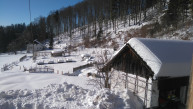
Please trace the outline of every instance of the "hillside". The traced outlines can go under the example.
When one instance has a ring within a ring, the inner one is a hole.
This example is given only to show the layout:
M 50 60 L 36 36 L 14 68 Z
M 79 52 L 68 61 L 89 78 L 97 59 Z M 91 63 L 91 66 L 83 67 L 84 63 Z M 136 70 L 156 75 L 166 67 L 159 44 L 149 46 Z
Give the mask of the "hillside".
M 46 17 L 40 17 L 35 19 L 30 25 L 20 24 L 16 24 L 9 26 L 4 27 L 0 25 L 0 52 L 15 52 L 19 50 L 23 50 L 26 48 L 26 44 L 32 43 L 35 39 L 42 43 L 46 41 L 45 40 L 49 41 L 48 46 L 51 50 L 53 47 L 53 38 L 57 38 L 58 34 L 63 34 L 65 38 L 72 38 L 75 42 L 74 38 L 80 36 L 84 42 L 88 44 L 85 46 L 90 46 L 88 41 L 91 41 L 92 45 L 99 46 L 103 43 L 102 45 L 109 46 L 109 44 L 105 45 L 106 41 L 109 37 L 115 38 L 119 37 L 123 34 L 126 42 L 131 37 L 162 37 L 165 33 L 169 33 L 185 27 L 189 29 L 191 25 L 193 4 L 191 0 L 180 0 L 175 2 L 172 0 L 134 0 L 136 1 L 130 0 L 83 0 L 83 1 L 73 6 L 66 7 L 59 10 L 53 11 Z M 142 28 L 134 29 L 128 29 L 133 27 L 131 26 L 139 26 Z M 113 40 L 114 47 L 118 41 Z M 21 42 L 18 44 L 15 42 Z M 111 38 L 108 40 L 112 40 Z
M 193 40 L 193 36 L 191 35 L 193 32 L 193 25 L 192 12 L 191 8 L 185 10 L 187 12 L 181 15 L 178 15 L 179 17 L 175 19 L 172 19 L 177 21 L 176 23 L 170 22 L 169 21 L 168 16 L 173 12 L 170 12 L 173 5 L 171 6 L 171 1 L 166 1 L 165 6 L 160 3 L 155 4 L 151 7 L 147 9 L 145 14 L 142 14 L 138 13 L 137 15 L 137 19 L 140 15 L 140 19 L 144 19 L 136 22 L 136 19 L 132 19 L 130 15 L 126 15 L 124 20 L 120 17 L 116 18 L 115 24 L 109 20 L 107 24 L 105 21 L 92 23 L 73 29 L 72 32 L 67 31 L 55 37 L 55 41 L 57 41 L 61 43 L 64 43 L 73 47 L 82 46 L 85 48 L 101 47 L 104 48 L 112 48 L 116 50 L 125 44 L 129 39 L 133 37 L 154 38 L 162 39 L 181 40 Z M 177 13 L 172 13 L 175 14 Z

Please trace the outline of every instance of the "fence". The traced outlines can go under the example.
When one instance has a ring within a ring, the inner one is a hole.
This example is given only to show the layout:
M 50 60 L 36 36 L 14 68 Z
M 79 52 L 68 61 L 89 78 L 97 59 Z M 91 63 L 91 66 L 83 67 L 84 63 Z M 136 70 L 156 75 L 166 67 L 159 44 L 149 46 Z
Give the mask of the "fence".
M 22 61 L 28 56 L 26 54 L 25 56 L 21 57 L 19 61 L 21 62 Z
M 32 68 L 32 66 L 29 70 L 30 73 L 54 73 L 54 69 L 50 67 L 36 67 Z
M 35 52 L 35 54 L 37 57 L 42 56 L 51 56 L 51 52 L 46 51 L 48 52 L 44 51 L 43 52 L 41 51 L 37 52 Z
M 76 72 L 81 70 L 85 68 L 92 67 L 94 65 L 92 64 L 85 64 L 87 65 L 83 65 L 78 67 L 73 68 L 73 72 Z
M 16 62 L 11 62 L 13 63 L 3 65 L 3 68 L 1 68 L 2 73 L 4 71 L 10 70 L 13 66 L 18 64 L 20 62 L 18 61 L 14 61 Z
M 152 89 L 152 83 L 151 83 L 148 81 L 138 77 L 138 76 L 133 77 L 129 75 L 123 75 L 128 77 L 126 79 L 125 81 L 126 85 L 125 83 L 125 87 L 129 89 L 129 90 L 135 94 L 143 101 L 145 106 L 150 106 L 151 99 L 150 97 L 152 93 L 151 87 Z
M 9 70 L 15 65 L 16 65 L 20 62 L 24 60 L 27 56 L 27 55 L 24 56 L 19 59 L 19 61 L 15 61 L 11 63 L 7 64 L 4 64 L 2 69 L 1 67 L 1 72 Z

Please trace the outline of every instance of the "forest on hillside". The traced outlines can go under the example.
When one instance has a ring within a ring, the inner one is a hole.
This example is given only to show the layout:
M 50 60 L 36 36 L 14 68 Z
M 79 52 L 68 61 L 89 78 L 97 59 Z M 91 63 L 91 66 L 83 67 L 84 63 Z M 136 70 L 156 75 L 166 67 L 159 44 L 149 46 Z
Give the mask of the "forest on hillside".
M 192 14 L 193 6 L 193 0 L 85 0 L 75 5 L 63 8 L 59 10 L 53 11 L 46 17 L 41 17 L 41 16 L 37 18 L 32 22 L 28 25 L 23 23 L 19 24 L 13 24 L 9 26 L 0 26 L 0 52 L 7 52 L 12 51 L 23 50 L 26 48 L 26 44 L 31 43 L 36 39 L 41 42 L 42 42 L 48 39 L 50 42 L 50 49 L 53 45 L 53 38 L 58 35 L 62 33 L 68 33 L 68 37 L 71 38 L 74 31 L 80 31 L 80 34 L 93 38 L 99 39 L 101 30 L 102 32 L 104 27 L 107 29 L 112 28 L 116 33 L 117 26 L 119 22 L 124 22 L 124 24 L 134 25 L 141 25 L 142 22 L 151 21 L 153 18 L 156 22 L 151 29 L 150 34 L 152 35 L 163 30 L 173 27 L 174 29 L 179 27 L 181 23 L 186 22 L 188 18 L 192 20 L 193 12 Z M 163 14 L 160 22 L 158 17 L 154 17 Z M 155 11 L 150 11 L 153 13 L 148 13 L 149 10 L 156 10 L 156 14 Z

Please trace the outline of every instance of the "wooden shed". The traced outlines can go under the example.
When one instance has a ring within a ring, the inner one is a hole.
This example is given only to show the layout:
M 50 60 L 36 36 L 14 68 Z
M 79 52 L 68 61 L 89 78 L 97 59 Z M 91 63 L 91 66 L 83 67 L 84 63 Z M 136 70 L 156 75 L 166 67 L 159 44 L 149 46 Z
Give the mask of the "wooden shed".
M 134 85 L 134 89 L 130 88 L 130 85 L 125 85 L 125 88 L 132 89 L 133 92 L 143 101 L 146 108 L 166 107 L 173 108 L 180 107 L 185 108 L 187 96 L 189 77 L 191 70 L 191 60 L 193 52 L 193 42 L 191 41 L 168 40 L 164 40 L 147 38 L 132 38 L 116 53 L 110 61 L 106 63 L 105 67 L 103 67 L 102 71 L 110 71 L 112 68 L 118 71 L 123 71 L 126 75 L 125 79 L 128 83 L 130 82 L 128 78 L 134 78 L 135 80 Z M 144 89 L 143 93 L 139 93 L 138 88 L 142 88 Z M 144 82 L 145 84 L 144 86 L 140 86 L 138 82 Z M 131 74 L 136 76 L 128 76 Z M 142 77 L 144 79 L 138 79 Z

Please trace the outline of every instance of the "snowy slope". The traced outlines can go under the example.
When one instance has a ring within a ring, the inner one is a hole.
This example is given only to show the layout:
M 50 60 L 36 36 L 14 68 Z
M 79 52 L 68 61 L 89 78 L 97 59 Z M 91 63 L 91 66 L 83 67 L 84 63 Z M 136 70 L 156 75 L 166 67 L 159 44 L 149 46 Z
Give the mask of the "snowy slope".
M 17 61 L 18 62 L 21 57 L 25 55 L 26 54 L 16 54 L 18 55 L 10 54 L 12 55 L 7 54 L 4 54 L 0 55 L 0 68 L 1 68 L 6 64 L 11 64 L 12 62 L 16 62 Z M 0 72 L 1 72 L 1 71 L 0 70 Z

